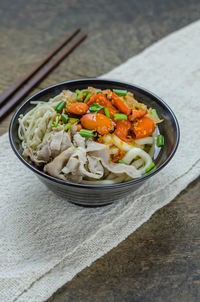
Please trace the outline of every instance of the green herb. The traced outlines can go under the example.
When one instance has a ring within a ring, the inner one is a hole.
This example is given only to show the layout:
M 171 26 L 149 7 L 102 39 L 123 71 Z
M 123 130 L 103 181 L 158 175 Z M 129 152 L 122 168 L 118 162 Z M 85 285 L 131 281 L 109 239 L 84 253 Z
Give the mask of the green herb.
M 64 130 L 66 130 L 66 131 L 70 129 L 72 125 L 70 122 L 66 124 Z
M 102 91 L 98 91 L 96 94 L 102 93 Z
M 77 89 L 76 91 L 77 97 L 77 101 L 79 102 L 83 102 L 84 98 L 85 98 L 85 101 L 84 102 L 87 103 L 87 102 L 91 96 L 92 95 L 89 91 L 85 90 L 86 91 L 81 91 Z
M 157 117 L 159 118 L 157 113 L 156 109 L 152 109 L 152 114 Z
M 69 119 L 66 115 L 62 114 L 61 115 L 61 120 L 65 123 L 67 123 Z
M 92 95 L 91 91 L 90 93 L 89 91 L 84 100 L 84 103 L 87 103 Z
M 62 111 L 62 110 L 66 104 L 66 101 L 62 101 L 60 102 L 53 108 L 58 112 Z
M 127 164 L 126 162 L 122 160 L 118 160 L 118 163 L 124 164 L 128 165 Z
M 162 147 L 164 144 L 164 137 L 161 135 L 160 134 L 157 138 L 157 145 L 158 147 Z
M 104 107 L 104 111 L 106 116 L 109 118 L 110 118 L 110 116 L 109 109 L 106 107 Z
M 114 115 L 114 120 L 127 120 L 127 115 L 126 114 L 116 113 Z
M 113 89 L 113 92 L 119 96 L 126 96 L 127 94 L 127 90 L 123 90 Z
M 155 165 L 156 164 L 152 163 L 145 169 L 145 173 L 149 174 L 147 173 L 149 173 L 154 169 Z
M 96 103 L 93 103 L 89 108 L 90 111 L 94 113 L 95 113 L 104 108 L 104 107 Z
M 82 92 L 81 91 L 77 89 L 75 92 L 76 92 L 77 96 L 77 100 L 78 102 L 82 102 Z
M 82 137 L 91 138 L 94 136 L 93 131 L 85 129 L 81 129 L 79 132 Z
M 59 116 L 56 116 L 56 120 L 52 123 L 52 127 L 57 127 L 59 122 Z
M 78 123 L 80 120 L 77 118 L 69 118 L 69 121 L 71 121 L 75 123 Z

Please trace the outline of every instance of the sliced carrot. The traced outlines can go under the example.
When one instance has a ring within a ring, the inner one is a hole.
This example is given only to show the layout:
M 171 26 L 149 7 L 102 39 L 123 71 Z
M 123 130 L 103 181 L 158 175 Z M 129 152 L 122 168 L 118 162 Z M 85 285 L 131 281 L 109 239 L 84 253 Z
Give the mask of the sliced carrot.
M 153 133 L 156 127 L 156 126 L 153 120 L 148 117 L 145 116 L 137 120 L 133 123 L 132 130 L 133 131 L 135 135 L 135 139 L 137 139 L 149 136 L 150 135 Z
M 105 94 L 101 93 L 97 94 L 92 96 L 87 104 L 89 106 L 93 104 L 94 103 L 96 103 L 100 105 L 108 108 L 110 115 L 111 118 L 113 118 L 114 113 L 117 113 L 118 111 L 111 103 L 107 98 Z M 101 113 L 104 113 L 102 110 Z
M 126 142 L 134 140 L 133 139 L 129 134 L 130 129 L 131 129 L 132 125 L 130 121 L 126 120 L 118 120 L 120 121 L 116 121 L 116 129 L 114 133 L 117 136 L 122 140 Z M 129 136 L 128 138 L 128 134 Z
M 147 110 L 132 110 L 132 113 L 130 114 L 128 118 L 130 121 L 134 121 L 135 119 L 140 118 L 146 115 L 147 114 Z
M 87 113 L 89 114 L 85 114 L 80 120 L 83 127 L 83 128 L 96 131 L 100 134 L 102 135 L 107 134 L 111 131 L 114 130 L 114 126 L 115 124 L 112 120 L 108 118 L 104 115 L 100 113 Z
M 122 113 L 129 115 L 131 112 L 131 111 L 121 99 L 113 92 L 112 91 L 111 99 L 114 106 Z
M 77 103 L 73 103 L 68 109 L 68 112 L 73 113 L 71 114 L 81 115 L 85 114 L 88 110 L 88 105 L 84 103 L 79 102 L 75 102 Z
M 77 128 L 78 133 L 82 128 L 81 124 L 77 124 L 76 126 Z
M 97 101 L 105 102 L 103 101 L 106 100 L 106 95 L 102 93 L 98 93 L 100 94 L 95 94 L 91 96 L 89 101 L 87 103 L 88 106 L 92 105 L 93 103 L 97 103 Z M 98 104 L 102 105 L 99 103 L 98 103 Z

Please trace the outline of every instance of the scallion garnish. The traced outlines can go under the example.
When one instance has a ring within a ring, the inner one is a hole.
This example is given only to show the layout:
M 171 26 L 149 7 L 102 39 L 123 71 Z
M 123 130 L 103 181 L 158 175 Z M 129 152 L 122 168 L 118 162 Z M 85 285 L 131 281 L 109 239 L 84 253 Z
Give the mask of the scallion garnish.
M 145 169 L 145 173 L 149 174 L 147 173 L 149 173 L 154 169 L 155 165 L 156 164 L 152 163 Z
M 65 123 L 67 123 L 69 119 L 66 115 L 62 114 L 61 115 L 61 120 Z
M 84 100 L 84 103 L 87 103 L 92 95 L 92 93 L 90 92 L 88 92 Z
M 81 91 L 77 89 L 75 92 L 76 92 L 77 96 L 77 101 L 80 102 L 82 101 L 82 97 L 81 99 L 82 95 L 82 92 Z
M 113 89 L 113 92 L 119 96 L 126 96 L 127 92 L 127 90 L 125 90 Z
M 94 113 L 95 113 L 104 108 L 104 107 L 96 103 L 93 103 L 89 108 L 90 111 Z
M 127 120 L 127 115 L 126 114 L 116 113 L 114 115 L 114 120 Z
M 56 116 L 56 120 L 52 123 L 52 127 L 57 127 L 59 122 L 59 116 Z
M 77 118 L 69 118 L 69 122 L 70 122 L 74 124 L 74 123 L 78 123 L 80 120 Z
M 66 104 L 66 101 L 62 101 L 60 102 L 53 108 L 58 112 L 62 111 L 62 110 Z
M 164 144 L 164 137 L 161 135 L 160 134 L 157 138 L 157 145 L 158 147 L 162 147 Z
M 96 94 L 102 93 L 102 91 L 98 91 Z
M 156 109 L 152 109 L 152 114 L 157 117 L 158 117 L 158 115 Z
M 122 160 L 118 160 L 118 163 L 124 164 L 128 165 L 127 164 L 126 162 Z
M 70 129 L 72 125 L 70 122 L 66 124 L 64 130 L 66 130 L 66 131 Z
M 106 116 L 109 118 L 110 118 L 110 116 L 109 109 L 106 107 L 104 107 L 104 111 Z
M 94 136 L 94 135 L 92 130 L 83 129 L 82 128 L 79 132 L 82 137 L 91 138 Z

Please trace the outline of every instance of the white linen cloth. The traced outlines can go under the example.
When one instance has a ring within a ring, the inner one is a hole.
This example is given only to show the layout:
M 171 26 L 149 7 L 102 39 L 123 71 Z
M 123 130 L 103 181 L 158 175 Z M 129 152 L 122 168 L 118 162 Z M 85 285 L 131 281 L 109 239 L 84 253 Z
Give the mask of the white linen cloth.
M 161 40 L 102 77 L 138 84 L 157 94 L 166 101 L 175 113 L 180 123 L 181 137 L 179 148 L 171 162 L 157 175 L 153 177 L 139 189 L 127 198 L 109 206 L 97 208 L 85 208 L 73 205 L 53 194 L 17 159 L 9 145 L 7 133 L 0 138 L 0 279 L 0 302 L 16 301 L 20 302 L 25 301 L 33 302 L 46 300 L 60 287 L 71 279 L 84 268 L 116 246 L 143 223 L 148 220 L 154 212 L 167 204 L 200 174 L 200 154 L 199 150 L 200 130 L 200 20 L 176 32 Z

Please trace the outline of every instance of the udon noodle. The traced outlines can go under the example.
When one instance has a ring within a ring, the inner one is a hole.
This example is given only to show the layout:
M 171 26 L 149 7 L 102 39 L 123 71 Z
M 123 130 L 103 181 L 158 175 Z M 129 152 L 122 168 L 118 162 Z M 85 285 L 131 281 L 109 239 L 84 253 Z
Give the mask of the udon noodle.
M 68 90 L 64 90 L 58 95 L 44 102 L 40 101 L 31 103 L 35 106 L 29 112 L 19 117 L 19 122 L 18 135 L 22 143 L 23 155 L 31 160 L 36 165 L 41 167 L 44 171 L 50 175 L 63 180 L 72 182 L 95 185 L 120 183 L 141 177 L 143 174 L 151 172 L 154 167 L 153 158 L 157 146 L 161 147 L 163 144 L 163 136 L 158 137 L 157 124 L 161 122 L 155 110 L 136 100 L 132 93 L 122 90 L 111 90 L 109 89 L 101 91 L 90 86 L 89 89 L 72 91 Z

